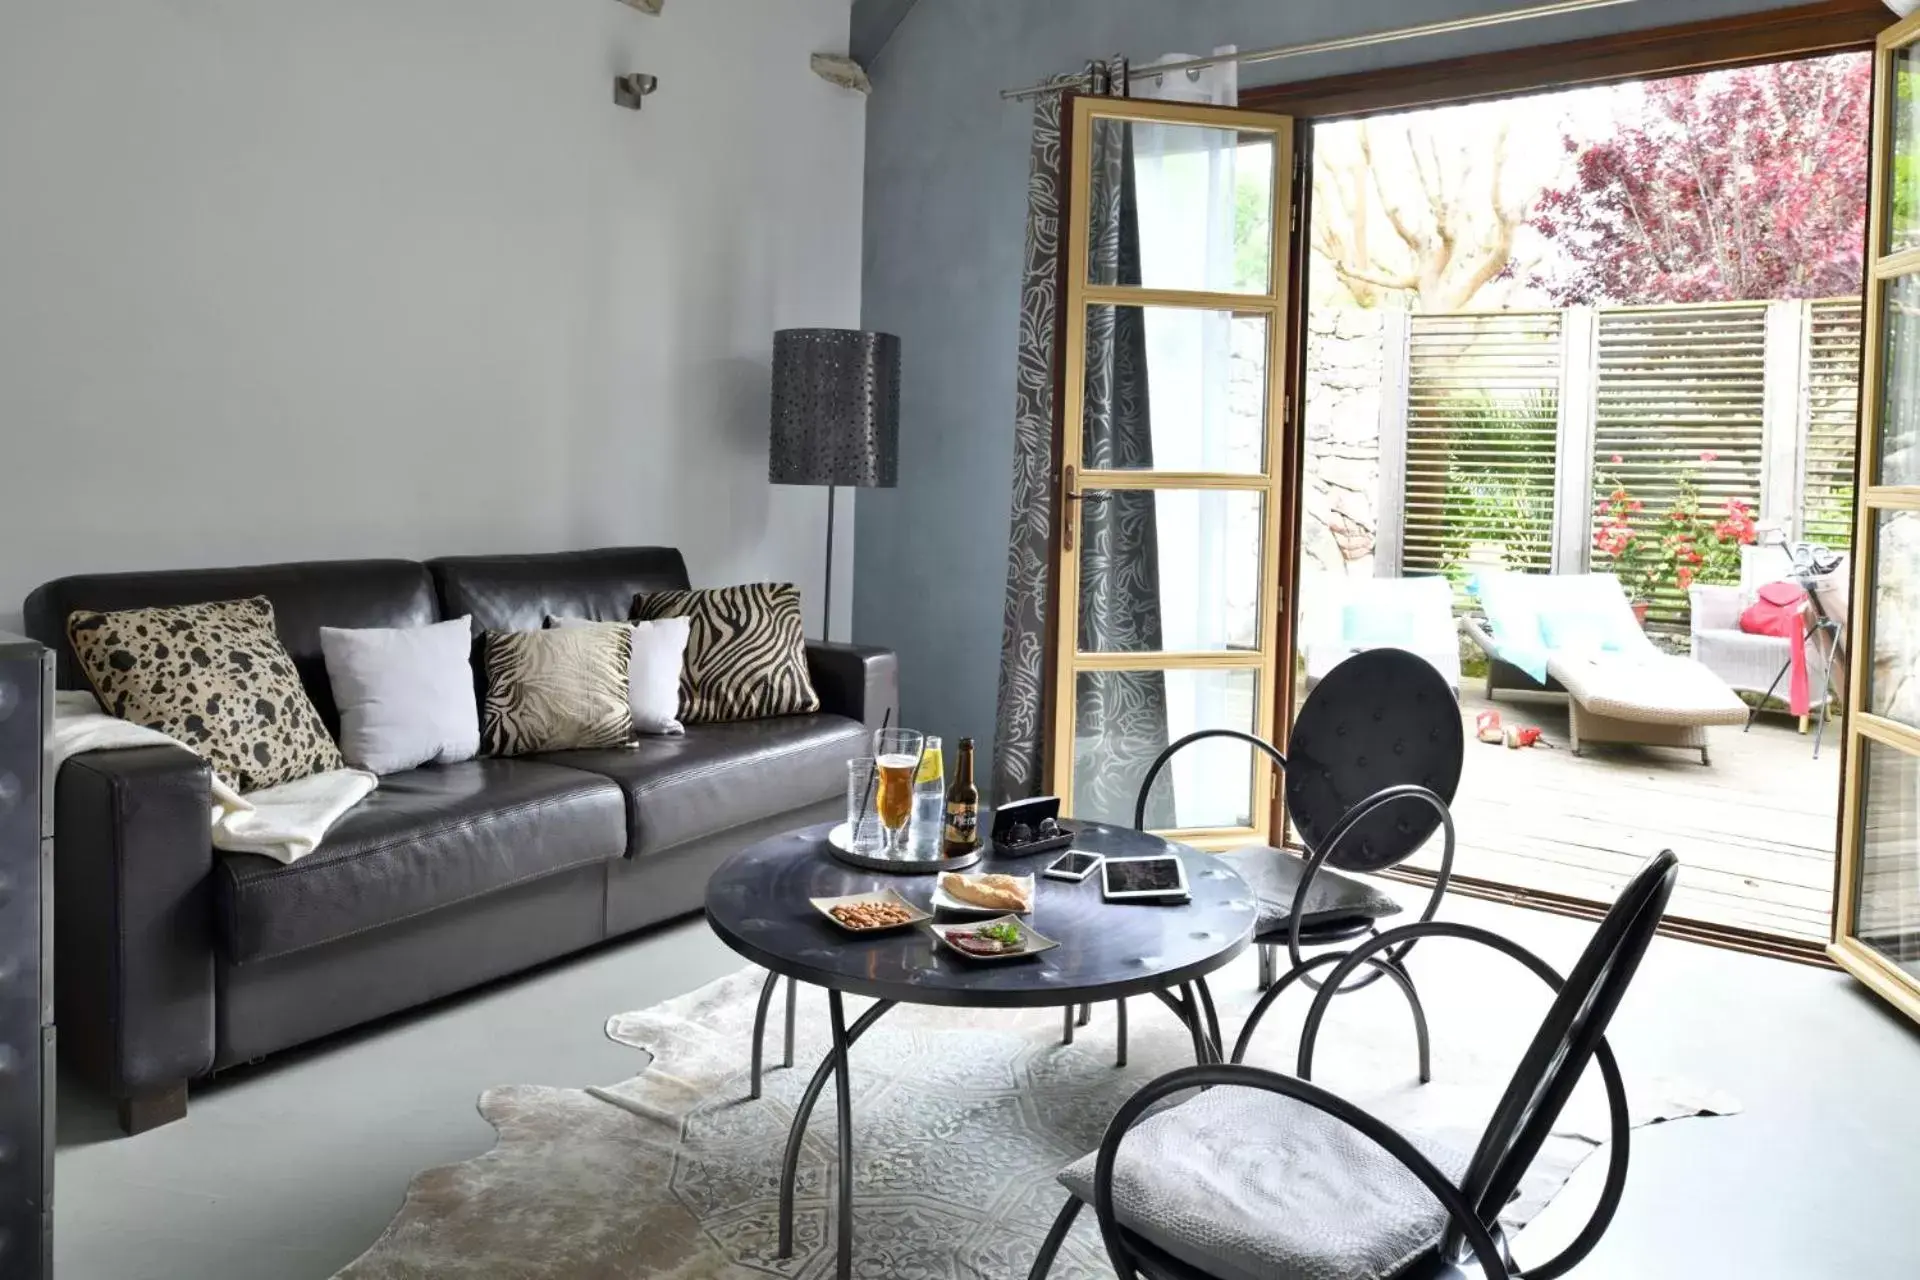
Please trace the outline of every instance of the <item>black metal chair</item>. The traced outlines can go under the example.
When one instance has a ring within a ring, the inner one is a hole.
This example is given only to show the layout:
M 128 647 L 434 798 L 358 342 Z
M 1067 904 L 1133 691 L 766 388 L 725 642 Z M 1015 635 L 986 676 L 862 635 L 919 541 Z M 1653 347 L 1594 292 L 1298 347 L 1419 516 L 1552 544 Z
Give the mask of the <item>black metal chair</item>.
M 1284 777 L 1286 810 L 1309 856 L 1259 845 L 1222 854 L 1252 887 L 1261 908 L 1256 933 L 1263 997 L 1250 1013 L 1233 1057 L 1237 1062 L 1272 1003 L 1296 980 L 1318 990 L 1312 971 L 1337 964 L 1346 952 L 1329 950 L 1308 960 L 1304 951 L 1347 944 L 1377 934 L 1378 922 L 1402 911 L 1397 900 L 1342 872 L 1377 873 L 1413 855 L 1439 830 L 1444 835 L 1440 868 L 1420 919 L 1431 921 L 1448 886 L 1456 842 L 1449 805 L 1457 789 L 1464 751 L 1458 704 L 1447 681 L 1430 663 L 1402 649 L 1375 649 L 1356 654 L 1333 668 L 1310 693 L 1295 720 L 1290 740 L 1291 761 L 1266 740 L 1240 730 L 1210 729 L 1187 735 L 1163 750 L 1147 771 L 1136 801 L 1135 826 L 1143 827 L 1150 791 L 1162 768 L 1184 747 L 1209 738 L 1244 741 L 1270 758 Z M 1351 992 L 1386 977 L 1402 990 L 1415 1018 L 1421 1080 L 1431 1076 L 1425 1013 L 1403 962 L 1412 940 L 1368 962 L 1368 971 L 1343 984 Z M 1275 980 L 1275 954 L 1284 946 L 1291 966 L 1284 979 Z
M 1341 958 L 1315 999 L 1300 1046 L 1297 1078 L 1233 1063 L 1198 1066 L 1164 1074 L 1132 1097 L 1112 1122 L 1099 1150 L 1060 1175 L 1072 1194 L 1042 1246 L 1029 1280 L 1045 1277 L 1084 1203 L 1094 1205 L 1107 1253 L 1121 1280 L 1223 1280 L 1250 1275 L 1285 1280 L 1335 1273 L 1401 1280 L 1478 1276 L 1485 1280 L 1554 1280 L 1582 1260 L 1603 1235 L 1622 1197 L 1629 1155 L 1630 1121 L 1621 1075 L 1604 1035 L 1652 940 L 1677 878 L 1678 861 L 1669 850 L 1648 861 L 1614 903 L 1566 979 L 1531 952 L 1490 931 L 1452 922 L 1421 922 L 1386 931 Z M 1523 964 L 1557 993 L 1470 1157 L 1402 1133 L 1309 1080 L 1319 1025 L 1341 983 L 1377 954 L 1421 938 L 1456 938 L 1491 947 Z M 1599 1066 L 1611 1113 L 1609 1166 L 1597 1206 L 1571 1244 L 1544 1263 L 1516 1268 L 1497 1222 L 1591 1060 Z M 1148 1117 L 1158 1102 L 1198 1087 L 1207 1091 Z

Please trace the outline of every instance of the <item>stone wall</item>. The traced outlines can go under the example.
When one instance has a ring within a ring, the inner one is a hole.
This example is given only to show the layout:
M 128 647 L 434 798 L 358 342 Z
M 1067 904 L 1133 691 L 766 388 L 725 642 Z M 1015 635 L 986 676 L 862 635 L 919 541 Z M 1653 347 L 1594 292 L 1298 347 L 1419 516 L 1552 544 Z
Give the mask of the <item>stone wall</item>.
M 1359 576 L 1372 575 L 1379 499 L 1381 390 L 1383 375 L 1382 311 L 1314 306 L 1309 310 L 1305 412 L 1306 441 L 1302 538 L 1303 574 L 1317 571 Z

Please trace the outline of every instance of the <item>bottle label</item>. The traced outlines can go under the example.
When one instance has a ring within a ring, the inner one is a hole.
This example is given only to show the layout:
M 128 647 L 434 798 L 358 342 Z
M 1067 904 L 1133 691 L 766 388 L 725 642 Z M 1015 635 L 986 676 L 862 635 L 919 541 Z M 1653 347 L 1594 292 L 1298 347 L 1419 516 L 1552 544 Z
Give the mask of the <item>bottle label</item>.
M 951 803 L 947 807 L 945 839 L 949 845 L 970 847 L 977 843 L 978 809 L 977 804 Z

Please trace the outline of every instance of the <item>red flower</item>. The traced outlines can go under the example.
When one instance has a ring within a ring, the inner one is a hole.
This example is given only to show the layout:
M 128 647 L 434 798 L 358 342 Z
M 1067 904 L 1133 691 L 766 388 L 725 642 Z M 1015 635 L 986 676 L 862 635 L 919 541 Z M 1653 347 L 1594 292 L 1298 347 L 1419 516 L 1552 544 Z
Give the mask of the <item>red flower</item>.
M 1629 503 L 1629 510 L 1636 513 L 1642 511 L 1644 505 L 1641 500 L 1635 499 Z
M 1611 454 L 1610 463 L 1617 465 L 1622 462 L 1622 455 L 1618 453 Z
M 1610 496 L 1610 500 L 1615 503 L 1625 502 L 1629 497 L 1624 488 L 1616 488 Z
M 1700 461 L 1704 463 L 1711 463 L 1717 461 L 1719 455 L 1715 452 L 1711 451 L 1703 451 L 1700 455 Z
M 1694 574 L 1692 567 L 1682 566 L 1677 570 L 1677 581 L 1680 588 L 1684 590 L 1691 586 Z

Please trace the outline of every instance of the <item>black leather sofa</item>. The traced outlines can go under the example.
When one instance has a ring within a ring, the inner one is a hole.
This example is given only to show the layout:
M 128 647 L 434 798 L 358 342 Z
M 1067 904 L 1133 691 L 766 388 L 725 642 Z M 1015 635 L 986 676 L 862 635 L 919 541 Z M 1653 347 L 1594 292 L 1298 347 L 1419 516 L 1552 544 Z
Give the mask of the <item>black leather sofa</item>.
M 688 728 L 684 737 L 643 739 L 635 748 L 479 760 L 392 775 L 333 829 L 319 850 L 290 865 L 210 848 L 210 770 L 184 747 L 87 753 L 70 759 L 57 778 L 55 847 L 56 1005 L 62 1058 L 119 1102 L 122 1126 L 132 1133 L 185 1115 L 188 1081 L 529 967 L 698 909 L 710 869 L 732 852 L 771 833 L 830 817 L 844 809 L 844 761 L 858 754 L 897 697 L 895 658 L 883 650 L 810 643 L 808 664 L 823 707 L 818 714 Z M 86 688 L 63 632 L 67 614 L 266 595 L 273 603 L 281 637 L 329 728 L 339 729 L 319 643 L 319 627 L 415 626 L 469 614 L 476 629 L 538 629 L 548 613 L 624 620 L 635 593 L 688 586 L 683 557 L 673 548 L 623 548 L 547 555 L 327 562 L 213 570 L 76 576 L 42 585 L 25 602 L 28 631 L 57 652 L 60 688 Z

